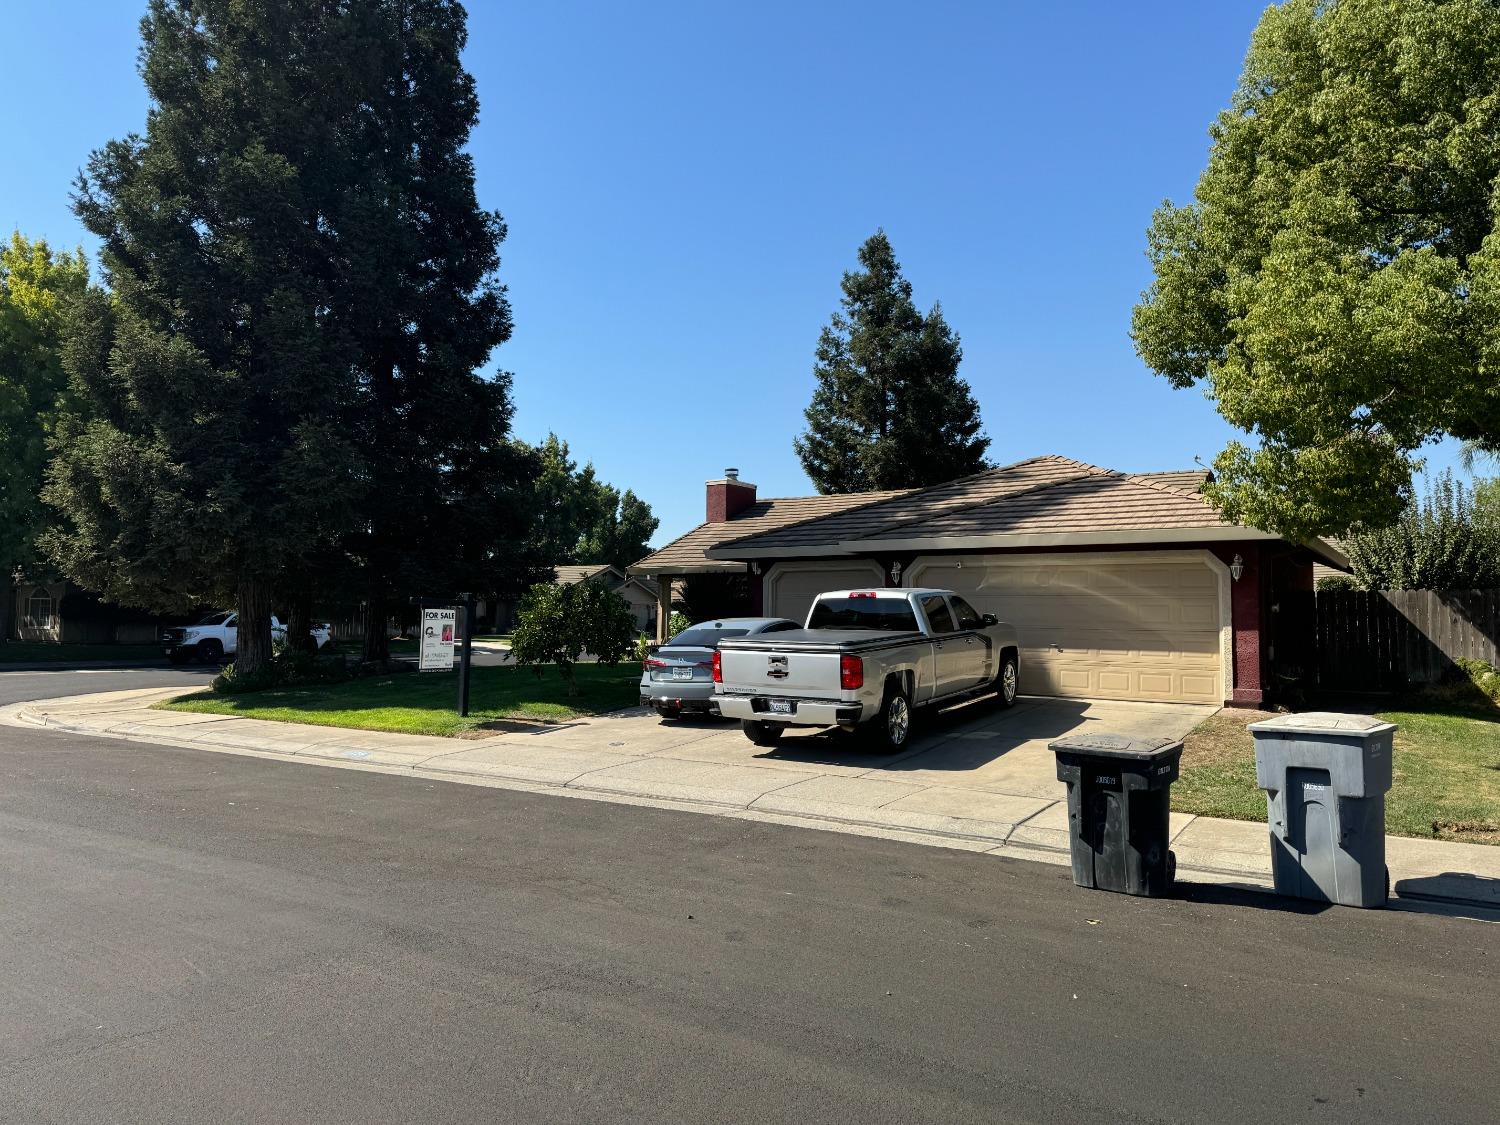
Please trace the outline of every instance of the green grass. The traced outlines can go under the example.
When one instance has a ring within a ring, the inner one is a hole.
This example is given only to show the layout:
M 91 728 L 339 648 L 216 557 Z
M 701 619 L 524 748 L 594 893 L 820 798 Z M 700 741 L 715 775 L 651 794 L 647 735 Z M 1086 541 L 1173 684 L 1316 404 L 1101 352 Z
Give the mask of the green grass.
M 563 680 L 555 668 L 547 667 L 539 679 L 533 671 L 507 667 L 475 667 L 471 679 L 471 714 L 462 720 L 456 713 L 457 673 L 400 673 L 334 684 L 270 690 L 233 697 L 196 692 L 158 705 L 161 709 L 239 716 L 266 720 L 451 737 L 496 720 L 511 718 L 558 721 L 616 710 L 638 703 L 639 665 L 628 663 L 614 666 L 580 665 L 575 668 L 580 695 L 568 698 Z
M 509 644 L 512 639 L 512 634 L 490 634 L 488 635 L 477 635 L 472 638 L 474 642 L 495 643 L 502 643 Z
M 1389 834 L 1500 845 L 1500 713 L 1413 700 L 1396 709 L 1379 712 L 1376 717 L 1397 724 L 1393 762 L 1394 780 L 1386 801 L 1386 824 Z M 1246 724 L 1270 716 L 1242 710 L 1226 710 L 1210 718 L 1186 738 L 1180 778 L 1172 790 L 1174 810 L 1240 820 L 1263 820 L 1266 814 L 1265 794 L 1256 787 L 1253 741 Z
M 163 662 L 165 649 L 159 644 L 140 645 L 102 644 L 6 642 L 0 644 L 0 664 L 15 663 L 53 663 L 64 664 L 95 661 L 138 661 Z

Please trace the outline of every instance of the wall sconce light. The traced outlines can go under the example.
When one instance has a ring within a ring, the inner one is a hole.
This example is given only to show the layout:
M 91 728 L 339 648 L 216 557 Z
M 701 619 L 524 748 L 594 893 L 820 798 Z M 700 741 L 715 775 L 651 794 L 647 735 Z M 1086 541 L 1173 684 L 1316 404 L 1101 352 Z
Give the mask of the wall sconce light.
M 898 561 L 891 564 L 890 571 L 890 575 L 893 586 L 899 587 L 901 583 L 901 576 L 904 566 Z
M 1233 580 L 1237 581 L 1242 577 L 1244 570 L 1244 561 L 1241 555 L 1237 553 L 1234 557 L 1229 567 L 1230 573 Z
M 758 562 L 751 562 L 750 567 L 752 574 L 756 576 L 762 575 L 761 564 Z

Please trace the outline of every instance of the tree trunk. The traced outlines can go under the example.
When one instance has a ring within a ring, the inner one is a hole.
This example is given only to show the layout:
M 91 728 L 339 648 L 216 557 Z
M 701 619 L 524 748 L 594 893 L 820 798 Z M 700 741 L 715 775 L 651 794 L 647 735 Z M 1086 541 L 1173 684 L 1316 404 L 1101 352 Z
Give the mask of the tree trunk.
M 311 634 L 312 624 L 312 595 L 310 589 L 298 586 L 291 594 L 288 609 L 287 638 L 289 646 L 294 650 L 306 652 L 316 652 L 316 643 Z
M 385 662 L 389 657 L 388 633 L 384 598 L 372 590 L 366 604 L 362 658 L 364 662 Z
M 245 577 L 240 582 L 237 594 L 238 627 L 236 645 L 235 668 L 239 675 L 251 675 L 268 665 L 272 655 L 271 621 L 273 609 L 273 591 L 271 582 L 258 577 Z

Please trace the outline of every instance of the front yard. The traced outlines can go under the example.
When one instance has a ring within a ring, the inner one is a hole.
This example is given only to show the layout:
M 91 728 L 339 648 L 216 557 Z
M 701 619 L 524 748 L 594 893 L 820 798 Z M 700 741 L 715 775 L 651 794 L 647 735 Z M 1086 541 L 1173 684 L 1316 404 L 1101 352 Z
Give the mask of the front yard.
M 1492 717 L 1478 711 L 1413 703 L 1402 704 L 1409 709 L 1380 711 L 1376 717 L 1398 724 L 1394 747 L 1394 781 L 1386 803 L 1387 832 L 1398 835 L 1500 845 L 1500 711 Z M 1246 725 L 1272 715 L 1228 708 L 1203 723 L 1185 739 L 1181 776 L 1172 791 L 1174 810 L 1241 820 L 1263 820 L 1266 815 L 1265 796 L 1256 786 L 1253 741 Z
M 578 665 L 575 669 L 580 695 L 570 698 L 556 668 L 546 666 L 540 679 L 532 671 L 509 667 L 476 667 L 471 670 L 471 715 L 461 719 L 456 712 L 457 673 L 399 673 L 334 684 L 269 690 L 233 697 L 198 692 L 158 705 L 162 709 L 415 734 L 453 736 L 505 719 L 560 721 L 622 709 L 638 703 L 639 664 L 631 662 L 613 666 Z

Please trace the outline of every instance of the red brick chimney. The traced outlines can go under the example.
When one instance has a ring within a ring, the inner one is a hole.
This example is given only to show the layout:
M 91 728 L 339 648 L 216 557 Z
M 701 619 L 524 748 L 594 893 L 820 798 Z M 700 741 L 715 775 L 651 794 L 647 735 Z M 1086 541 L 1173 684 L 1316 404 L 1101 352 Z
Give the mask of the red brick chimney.
M 756 499 L 756 485 L 739 481 L 738 468 L 727 468 L 723 479 L 709 480 L 706 485 L 706 518 L 709 523 L 725 522 L 752 505 Z

